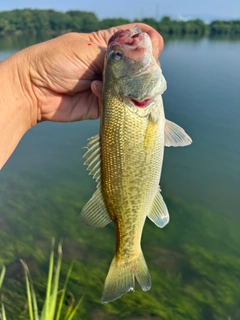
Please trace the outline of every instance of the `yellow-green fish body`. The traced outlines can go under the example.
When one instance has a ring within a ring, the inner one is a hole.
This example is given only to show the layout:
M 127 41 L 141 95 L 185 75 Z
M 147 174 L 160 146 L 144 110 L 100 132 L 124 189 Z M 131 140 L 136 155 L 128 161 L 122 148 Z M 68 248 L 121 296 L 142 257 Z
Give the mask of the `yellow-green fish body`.
M 88 150 L 85 155 L 88 168 L 98 182 L 98 189 L 83 209 L 79 219 L 82 223 L 89 226 L 102 227 L 113 220 L 116 237 L 116 252 L 106 279 L 101 302 L 109 302 L 134 289 L 135 277 L 143 290 L 149 290 L 151 286 L 151 280 L 146 263 L 141 250 L 141 237 L 144 224 L 147 215 L 158 227 L 163 227 L 169 222 L 169 216 L 167 208 L 160 193 L 159 182 L 161 173 L 164 149 L 164 145 L 187 145 L 192 141 L 181 128 L 165 119 L 162 98 L 162 94 L 166 88 L 166 82 L 153 56 L 150 38 L 138 28 L 118 32 L 110 39 L 105 63 L 101 118 L 100 135 L 92 138 L 87 146 Z

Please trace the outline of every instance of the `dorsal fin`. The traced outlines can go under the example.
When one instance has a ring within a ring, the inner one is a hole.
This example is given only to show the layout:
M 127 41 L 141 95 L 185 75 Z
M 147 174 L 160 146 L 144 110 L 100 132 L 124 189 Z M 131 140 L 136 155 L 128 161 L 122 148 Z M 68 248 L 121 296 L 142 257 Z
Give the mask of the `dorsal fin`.
M 101 167 L 100 148 L 100 135 L 98 134 L 88 139 L 89 141 L 87 145 L 83 148 L 86 148 L 87 150 L 83 157 L 86 158 L 84 165 L 87 165 L 87 171 L 88 169 L 90 175 L 93 175 L 93 177 L 99 185 L 101 176 L 101 172 L 100 167 Z

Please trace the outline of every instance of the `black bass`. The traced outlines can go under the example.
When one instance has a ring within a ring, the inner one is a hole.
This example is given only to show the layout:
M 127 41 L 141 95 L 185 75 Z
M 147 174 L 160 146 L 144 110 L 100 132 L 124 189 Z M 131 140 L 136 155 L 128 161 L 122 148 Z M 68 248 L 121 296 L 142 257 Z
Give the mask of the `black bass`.
M 169 213 L 160 192 L 159 183 L 163 160 L 164 146 L 185 146 L 191 143 L 191 139 L 182 128 L 165 119 L 162 97 L 163 93 L 166 89 L 166 83 L 161 70 L 152 54 L 152 44 L 148 35 L 136 27 L 130 30 L 119 31 L 112 36 L 109 41 L 105 61 L 102 101 L 100 134 L 91 138 L 87 146 L 87 151 L 85 155 L 88 169 L 98 183 L 97 190 L 82 210 L 80 217 L 80 222 L 91 227 L 103 227 L 110 222 L 114 223 L 116 238 L 116 252 L 112 262 L 106 279 L 102 296 L 102 303 L 109 302 L 118 298 L 127 292 L 134 289 L 136 279 L 144 292 L 151 288 L 151 279 L 141 248 L 141 236 L 146 217 L 150 219 L 160 228 L 164 227 L 169 221 Z

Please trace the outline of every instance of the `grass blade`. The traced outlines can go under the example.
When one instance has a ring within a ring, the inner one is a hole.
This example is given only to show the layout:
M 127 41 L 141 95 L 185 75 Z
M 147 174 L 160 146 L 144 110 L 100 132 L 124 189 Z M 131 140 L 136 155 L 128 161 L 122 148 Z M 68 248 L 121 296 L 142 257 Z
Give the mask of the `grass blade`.
M 23 260 L 20 260 L 23 266 L 25 275 L 26 288 L 27 292 L 28 307 L 29 313 L 29 318 L 30 320 L 34 320 L 33 308 L 32 301 L 32 295 L 30 285 L 29 276 L 29 272 L 28 268 L 26 264 Z
M 33 304 L 34 316 L 35 318 L 33 319 L 39 319 L 38 311 L 38 307 L 35 293 L 34 289 L 32 284 L 31 283 L 32 291 L 32 298 Z
M 68 307 L 65 315 L 64 320 L 68 320 L 71 313 L 73 309 L 75 303 L 75 299 L 73 295 L 71 294 L 70 293 L 71 298 L 71 302 Z
M 51 319 L 50 316 L 51 316 L 49 312 L 50 310 L 51 297 L 52 285 L 52 281 L 54 265 L 54 247 L 55 241 L 53 238 L 52 242 L 51 251 L 49 261 L 49 265 L 48 280 L 47 285 L 46 298 L 43 310 L 41 317 L 41 319 Z
M 7 320 L 5 311 L 4 304 L 2 304 L 2 320 Z
M 0 289 L 1 289 L 4 278 L 6 271 L 6 267 L 3 265 L 0 277 Z M 2 310 L 0 315 L 2 320 L 7 320 L 5 310 L 4 305 L 2 302 L 1 307 Z
M 29 319 L 31 320 L 38 319 L 38 309 L 35 291 L 34 288 L 31 277 L 30 272 L 27 265 L 24 261 L 20 260 L 23 266 L 25 275 L 27 292 L 29 309 Z
M 0 277 L 0 288 L 1 288 L 4 278 L 6 271 L 6 267 L 3 265 Z
M 28 273 L 30 285 L 31 294 L 32 302 L 34 317 L 35 320 L 38 319 L 39 319 L 38 310 L 38 308 L 36 296 L 33 284 L 29 270 L 27 266 L 28 265 L 26 265 Z
M 73 263 L 72 263 L 68 270 L 68 272 L 65 280 L 63 289 L 62 290 L 59 302 L 56 318 L 55 320 L 59 320 L 60 318 L 61 313 L 64 301 L 64 297 L 65 299 L 67 285 L 72 271 L 73 265 Z
M 83 296 L 78 302 L 74 309 L 72 311 L 67 319 L 68 320 L 72 320 L 76 314 L 76 313 L 80 306 L 83 300 Z
M 58 246 L 58 256 L 57 265 L 56 267 L 54 279 L 52 285 L 51 301 L 50 306 L 50 314 L 52 317 L 53 320 L 54 318 L 56 308 L 58 296 L 58 290 L 60 274 L 61 269 L 62 257 L 62 246 L 60 243 Z

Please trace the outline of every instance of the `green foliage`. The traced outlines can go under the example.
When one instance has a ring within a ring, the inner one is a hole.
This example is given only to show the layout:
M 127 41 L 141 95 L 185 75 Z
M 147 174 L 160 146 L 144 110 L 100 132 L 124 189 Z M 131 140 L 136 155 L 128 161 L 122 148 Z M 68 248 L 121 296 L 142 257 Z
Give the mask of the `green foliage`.
M 121 18 L 108 18 L 101 20 L 99 23 L 99 29 L 107 29 L 111 27 L 122 25 L 130 23 L 130 20 Z
M 214 21 L 209 25 L 210 35 L 229 34 L 233 35 L 238 34 L 239 36 L 240 32 L 240 20 L 227 21 L 223 21 L 217 20 L 215 21 Z
M 70 17 L 69 28 L 72 31 L 84 32 L 88 32 L 97 31 L 99 28 L 99 22 L 95 14 L 91 12 L 79 11 L 69 11 L 65 14 L 68 15 Z
M 0 289 L 1 289 L 4 278 L 6 271 L 6 267 L 4 266 L 3 265 L 2 270 L 0 276 Z
M 130 20 L 122 18 L 107 18 L 100 21 L 94 13 L 82 11 L 72 10 L 65 13 L 52 10 L 38 10 L 25 9 L 21 10 L 16 10 L 0 12 L 0 34 L 17 33 L 21 33 L 25 32 L 36 33 L 48 32 L 56 34 L 63 33 L 70 31 L 81 32 L 89 32 L 96 31 L 100 29 L 106 29 L 114 26 L 126 24 L 131 22 Z M 172 20 L 167 16 L 158 21 L 151 17 L 144 18 L 141 22 L 148 24 L 163 34 L 172 35 L 183 35 L 187 34 L 198 35 L 217 35 L 221 34 L 238 35 L 240 34 L 240 20 L 226 21 L 214 21 L 209 25 L 198 19 L 185 21 L 181 20 Z
M 45 301 L 44 302 L 41 314 L 39 314 L 39 309 L 35 292 L 33 284 L 27 264 L 23 260 L 22 263 L 25 275 L 28 306 L 29 320 L 60 320 L 60 316 L 62 319 L 62 312 L 64 308 L 64 301 L 66 297 L 66 292 L 67 286 L 72 270 L 72 264 L 68 270 L 63 288 L 60 292 L 59 289 L 59 282 L 62 260 L 62 247 L 60 244 L 58 247 L 58 257 L 55 269 L 54 271 L 54 241 L 52 241 L 52 249 L 50 254 L 49 263 L 49 268 Z M 64 320 L 73 320 L 82 302 L 82 298 L 74 307 L 74 298 L 66 309 L 64 313 L 65 313 Z M 0 314 L 2 320 L 7 320 L 4 304 L 2 302 L 2 310 Z M 0 277 L 0 290 L 1 288 L 6 269 L 7 268 L 3 267 Z
M 142 22 L 149 25 L 158 30 L 159 28 L 159 22 L 157 21 L 153 18 L 145 18 L 140 22 Z

